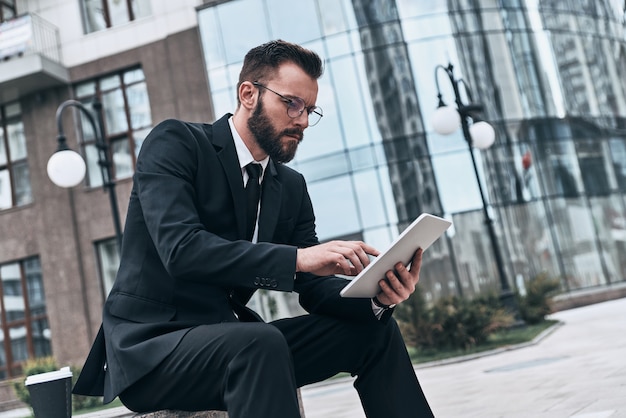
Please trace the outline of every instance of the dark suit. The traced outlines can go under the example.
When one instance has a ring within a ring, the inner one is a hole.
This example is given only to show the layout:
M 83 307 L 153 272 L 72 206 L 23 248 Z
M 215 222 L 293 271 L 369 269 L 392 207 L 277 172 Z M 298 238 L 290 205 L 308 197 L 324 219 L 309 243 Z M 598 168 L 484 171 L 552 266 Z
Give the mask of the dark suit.
M 159 374 L 184 370 L 185 362 L 208 364 L 206 374 L 198 381 L 219 389 L 212 395 L 197 395 L 212 399 L 205 404 L 154 404 L 155 408 L 169 407 L 181 409 L 220 407 L 244 412 L 238 392 L 232 392 L 219 373 L 235 374 L 229 369 L 212 370 L 213 358 L 185 359 L 183 350 L 211 353 L 238 349 L 227 344 L 235 338 L 261 329 L 260 340 L 278 338 L 277 353 L 286 341 L 287 353 L 279 356 L 295 366 L 273 365 L 274 370 L 285 368 L 285 381 L 292 375 L 297 386 L 324 379 L 341 370 L 364 367 L 368 360 L 360 353 L 344 353 L 356 340 L 360 346 L 373 339 L 398 338 L 397 328 L 388 311 L 381 321 L 375 320 L 369 299 L 341 299 L 338 293 L 347 281 L 336 277 L 321 278 L 310 274 L 295 274 L 296 249 L 317 244 L 313 210 L 303 176 L 288 167 L 270 161 L 264 176 L 257 245 L 245 240 L 245 194 L 240 166 L 226 115 L 212 125 L 168 120 L 155 127 L 144 142 L 138 159 L 125 227 L 121 262 L 116 281 L 103 309 L 103 325 L 73 392 L 82 394 L 103 395 L 106 402 L 162 378 L 170 383 L 173 379 Z M 243 324 L 242 321 L 259 321 L 258 316 L 244 306 L 256 289 L 299 292 L 301 305 L 312 315 L 265 324 L 261 322 Z M 246 390 L 257 392 L 269 384 L 260 376 Z M 341 355 L 337 354 L 339 338 L 334 332 L 350 336 Z M 295 387 L 279 399 L 295 400 Z M 171 392 L 166 393 L 170 399 L 184 397 Z M 201 383 L 195 383 L 183 393 L 188 394 Z M 327 348 L 328 361 L 318 357 Z M 229 356 L 223 363 L 235 363 Z M 324 346 L 315 346 L 314 342 L 323 342 Z M 244 342 L 232 343 L 247 347 Z M 347 328 L 355 328 L 354 335 Z M 356 374 L 360 370 L 346 370 Z

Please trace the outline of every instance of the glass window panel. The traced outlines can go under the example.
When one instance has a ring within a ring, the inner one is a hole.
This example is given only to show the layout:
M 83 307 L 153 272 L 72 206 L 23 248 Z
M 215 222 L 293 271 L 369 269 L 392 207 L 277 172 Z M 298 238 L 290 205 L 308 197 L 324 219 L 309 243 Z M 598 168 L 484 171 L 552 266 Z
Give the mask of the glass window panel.
M 120 263 L 119 254 L 115 240 L 111 239 L 97 244 L 97 249 L 100 260 L 101 274 L 105 295 L 108 295 L 113 285 Z
M 112 160 L 115 176 L 118 179 L 131 177 L 133 173 L 133 160 L 130 151 L 129 140 L 125 137 L 111 143 Z
M 151 130 L 151 128 L 146 128 L 148 129 L 139 130 L 134 132 L 133 134 L 133 138 L 135 146 L 134 152 L 135 154 L 135 158 L 137 158 L 139 154 L 140 150 L 145 139 Z
M 21 107 L 19 103 L 18 102 L 14 102 L 5 106 L 5 114 L 7 118 L 16 117 L 21 115 Z
M 23 123 L 20 121 L 16 121 L 11 123 L 7 124 L 7 128 L 9 149 L 11 161 L 14 161 L 26 158 L 27 153 L 26 146 L 26 140 L 25 140 Z
M 12 358 L 13 362 L 20 362 L 28 359 L 27 340 L 27 328 L 23 325 L 9 328 L 9 333 L 11 341 L 11 346 Z
M 75 115 L 77 115 L 80 121 L 81 131 L 82 134 L 80 140 L 87 142 L 95 140 L 95 135 L 94 126 L 91 121 L 85 113 L 85 112 L 75 109 Z M 97 124 L 97 120 L 98 116 L 92 110 L 91 100 L 82 102 L 82 103 L 91 114 L 92 114 L 94 123 Z
M 2 130 L 0 126 L 0 165 L 3 165 L 7 163 L 7 156 L 6 147 L 4 139 L 4 133 L 3 128 Z
M 126 111 L 123 94 L 121 90 L 116 90 L 103 94 L 103 105 L 105 112 L 105 117 L 107 132 L 107 134 L 112 135 L 118 133 L 123 132 L 128 130 L 128 123 L 126 115 Z
M 130 21 L 129 12 L 127 8 L 127 2 L 119 0 L 107 0 L 108 10 L 111 26 L 116 26 Z
M 432 159 L 433 168 L 438 185 L 443 208 L 445 213 L 451 213 L 462 212 L 483 207 L 481 200 L 476 177 L 474 173 L 469 152 L 453 153 L 437 156 Z
M 105 77 L 100 80 L 100 87 L 102 91 L 109 90 L 116 88 L 121 86 L 121 81 L 120 76 L 116 74 L 116 75 L 109 76 Z
M 18 206 L 30 203 L 32 202 L 32 190 L 30 180 L 29 168 L 27 162 L 25 161 L 13 165 L 12 169 L 13 173 L 13 179 L 15 187 L 15 204 Z
M 52 355 L 51 340 L 51 333 L 47 319 L 42 319 L 40 320 L 34 320 L 31 322 L 32 340 L 35 353 L 35 357 L 42 357 Z
M 145 78 L 143 70 L 140 68 L 139 68 L 127 71 L 123 74 L 123 80 L 124 84 L 131 84 L 139 81 L 143 81 Z
M 89 33 L 104 29 L 106 28 L 106 22 L 104 10 L 102 0 L 81 0 L 82 5 L 83 19 L 85 27 L 85 33 Z
M 354 186 L 356 191 L 356 196 L 361 217 L 362 226 L 365 228 L 385 225 L 388 221 L 386 214 L 383 197 L 380 192 L 379 181 L 375 170 L 358 173 L 353 175 Z
M 317 23 L 317 19 L 312 19 L 306 24 L 294 24 L 293 19 L 293 0 L 267 0 L 268 10 L 267 17 L 269 17 L 271 26 L 272 38 L 287 39 L 293 42 L 301 44 L 313 40 L 321 38 L 320 26 Z M 317 13 L 314 0 L 300 0 L 298 3 L 298 13 L 303 16 L 316 16 Z
M 217 7 L 213 7 L 203 9 L 198 12 L 198 23 L 205 60 L 207 68 L 213 70 L 214 68 L 223 67 L 227 64 L 225 60 L 225 55 L 223 47 L 223 43 L 221 37 L 221 29 L 219 20 L 217 18 Z
M 347 23 L 344 11 L 345 2 L 334 0 L 318 0 L 321 22 L 324 33 L 327 36 L 344 32 L 348 30 Z M 351 5 L 348 6 L 352 9 Z
M 355 68 L 357 64 L 353 58 L 349 57 L 350 58 L 337 60 L 333 62 L 333 83 L 336 88 L 336 97 L 341 120 L 345 127 L 346 137 L 346 141 L 349 146 L 356 146 L 370 143 L 369 125 L 365 118 L 363 93 L 369 97 L 369 91 L 363 89 L 355 75 Z
M 131 6 L 135 20 L 136 19 L 144 17 L 151 15 L 151 11 L 150 0 L 132 0 Z
M 9 322 L 21 319 L 23 319 L 25 315 L 25 309 L 24 298 L 22 293 L 20 263 L 12 263 L 0 267 L 0 277 L 2 281 L 3 301 L 5 309 L 6 320 Z
M 351 234 L 361 229 L 358 220 L 356 203 L 354 197 L 354 191 L 351 184 L 349 176 L 343 176 L 319 182 L 310 185 L 309 189 L 311 197 L 316 214 L 316 229 L 320 240 L 325 241 L 341 235 Z
M 0 169 L 0 209 L 4 209 L 12 207 L 12 190 L 9 173 L 8 169 Z
M 93 81 L 83 83 L 79 84 L 75 87 L 75 93 L 78 99 L 87 96 L 94 96 L 96 92 L 96 83 Z
M 32 315 L 45 314 L 45 308 L 46 304 L 40 262 L 38 258 L 32 258 L 24 262 L 24 270 L 25 272 L 29 306 Z
M 103 181 L 100 167 L 98 163 L 99 159 L 98 150 L 94 144 L 90 144 L 85 147 L 85 151 L 87 167 L 87 175 L 88 183 L 90 187 L 97 187 L 102 185 Z
M 266 40 L 271 38 L 264 19 L 259 19 L 258 16 L 264 16 L 265 12 L 263 8 L 263 3 L 256 0 L 229 1 L 218 8 L 219 20 L 225 22 L 237 22 L 236 25 L 231 24 L 221 27 L 227 63 L 241 62 L 246 53 L 252 48 L 258 45 L 260 39 Z M 242 36 L 242 28 L 245 28 L 245 32 L 246 36 Z M 293 17 L 291 17 L 289 22 L 293 21 Z M 292 10 L 292 4 L 288 7 Z
M 619 189 L 622 191 L 626 191 L 626 140 L 619 138 L 613 138 L 609 140 L 609 145 L 611 152 L 613 168 L 615 174 Z
M 141 82 L 130 87 L 127 90 L 128 107 L 130 112 L 131 126 L 133 129 L 142 128 L 151 125 L 151 112 L 148 94 L 146 84 L 145 82 Z

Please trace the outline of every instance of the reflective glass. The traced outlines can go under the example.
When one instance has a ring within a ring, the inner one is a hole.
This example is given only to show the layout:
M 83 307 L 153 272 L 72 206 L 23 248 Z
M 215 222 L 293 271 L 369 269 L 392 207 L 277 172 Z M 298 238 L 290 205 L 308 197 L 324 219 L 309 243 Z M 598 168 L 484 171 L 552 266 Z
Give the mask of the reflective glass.
M 31 311 L 31 315 L 40 315 L 46 313 L 46 303 L 45 299 L 44 286 L 39 258 L 32 258 L 27 260 L 23 264 L 25 273 L 29 307 Z
M 135 158 L 137 158 L 141 149 L 143 143 L 145 139 L 150 132 L 152 128 L 145 128 L 147 129 L 139 130 L 133 132 L 133 139 L 135 146 L 134 150 Z
M 133 159 L 130 150 L 128 139 L 126 137 L 113 141 L 111 145 L 112 162 L 114 169 L 114 175 L 116 179 L 127 178 L 132 176 L 133 172 Z
M 51 331 L 47 319 L 40 319 L 31 321 L 31 328 L 33 345 L 35 353 L 35 357 L 39 357 L 48 356 L 52 354 L 51 342 Z
M 113 285 L 120 262 L 116 242 L 112 239 L 97 244 L 98 255 L 100 260 L 101 274 L 105 295 L 108 295 Z
M 105 77 L 100 80 L 100 89 L 103 91 L 109 90 L 121 86 L 121 81 L 120 76 L 116 74 L 116 75 L 109 76 Z
M 294 24 L 294 19 L 293 0 L 267 0 L 267 16 L 269 17 L 271 37 L 277 39 L 286 39 L 292 42 L 301 44 L 321 38 L 320 26 L 314 21 L 309 24 Z M 298 14 L 302 16 L 316 16 L 317 12 L 314 0 L 298 0 Z
M 351 184 L 350 177 L 346 175 L 314 183 L 309 185 L 309 190 L 317 219 L 322 219 L 325 221 L 316 223 L 318 236 L 321 241 L 325 241 L 340 236 L 353 233 L 362 229 L 356 215 L 357 211 L 356 203 L 354 199 L 354 190 Z
M 87 96 L 91 96 L 95 95 L 96 91 L 96 84 L 93 80 L 88 82 L 82 83 L 77 85 L 74 90 L 77 98 L 81 98 Z
M 85 33 L 89 33 L 104 29 L 106 28 L 106 21 L 102 4 L 102 0 L 81 0 L 83 16 L 83 20 L 85 27 Z
M 105 113 L 105 119 L 107 135 L 112 135 L 123 132 L 128 130 L 128 124 L 123 94 L 121 90 L 117 89 L 107 93 L 103 94 L 103 105 Z
M 382 195 L 376 170 L 367 170 L 369 171 L 355 173 L 352 175 L 355 191 L 355 197 L 358 203 L 359 212 L 363 228 L 378 227 L 385 225 L 388 222 L 383 198 L 386 197 Z
M 140 81 L 144 80 L 145 78 L 143 71 L 141 68 L 137 68 L 132 70 L 126 71 L 123 75 L 123 80 L 124 84 L 129 84 Z
M 345 0 L 318 0 L 319 10 L 321 19 L 320 23 L 325 36 L 328 36 L 345 32 L 349 30 L 347 18 L 345 14 L 347 10 L 351 15 L 353 9 L 351 4 L 346 2 Z M 329 42 L 329 46 L 331 46 L 333 42 Z
M 265 11 L 262 3 L 257 0 L 242 0 L 240 1 L 232 1 L 221 5 L 218 9 L 218 20 L 222 22 L 236 22 L 236 24 L 229 23 L 221 26 L 224 46 L 224 50 L 226 55 L 226 63 L 240 63 L 247 52 L 252 48 L 258 45 L 260 40 L 267 40 L 271 39 L 265 19 L 259 18 L 261 16 L 265 16 Z M 242 36 L 242 28 L 245 28 L 245 36 Z M 289 22 L 293 21 L 291 17 Z
M 102 185 L 103 183 L 102 175 L 100 167 L 98 163 L 99 159 L 98 150 L 94 144 L 90 144 L 85 147 L 85 153 L 87 169 L 87 175 L 88 183 L 90 187 L 97 187 Z
M 26 145 L 26 141 L 24 133 L 24 127 L 22 121 L 13 121 L 15 122 L 8 123 L 6 127 L 8 136 L 9 151 L 10 153 L 11 161 L 15 161 L 26 158 L 27 154 Z
M 116 26 L 130 21 L 129 11 L 128 10 L 126 1 L 114 0 L 106 0 L 107 2 L 109 18 L 110 18 L 111 26 Z
M 4 209 L 12 207 L 12 191 L 9 173 L 8 169 L 0 169 L 0 209 Z
M 0 277 L 2 281 L 3 300 L 3 304 L 5 308 L 6 321 L 9 322 L 21 319 L 25 317 L 25 306 L 21 283 L 21 273 L 19 263 L 11 263 L 0 266 Z
M 13 164 L 12 171 L 15 190 L 15 204 L 18 206 L 27 204 L 33 202 L 32 190 L 31 186 L 29 168 L 27 162 L 25 161 L 19 163 Z
M 6 147 L 4 139 L 4 130 L 0 128 L 0 165 L 3 165 L 7 163 L 7 156 Z
M 132 0 L 131 5 L 133 13 L 134 18 L 136 19 L 144 17 L 151 15 L 151 9 L 150 0 Z
M 126 93 L 127 93 L 128 107 L 130 112 L 131 124 L 132 129 L 142 128 L 151 125 L 151 112 L 148 94 L 145 81 L 128 87 Z

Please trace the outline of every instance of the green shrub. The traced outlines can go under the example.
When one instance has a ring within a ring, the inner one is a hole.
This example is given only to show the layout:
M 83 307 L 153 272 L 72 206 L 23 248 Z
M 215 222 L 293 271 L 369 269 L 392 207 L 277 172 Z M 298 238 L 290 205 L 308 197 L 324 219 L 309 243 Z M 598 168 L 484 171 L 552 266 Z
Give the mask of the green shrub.
M 23 402 L 30 405 L 30 394 L 25 386 L 25 377 L 32 375 L 54 371 L 58 369 L 55 359 L 49 356 L 47 357 L 43 357 L 27 360 L 22 365 L 22 369 L 24 378 L 19 378 L 11 382 L 17 397 Z
M 543 321 L 548 314 L 552 313 L 552 297 L 560 287 L 560 283 L 558 279 L 550 278 L 545 272 L 536 276 L 529 281 L 526 286 L 526 296 L 518 296 L 518 304 L 520 309 L 520 313 L 524 321 L 529 324 L 535 324 Z
M 26 360 L 22 365 L 22 369 L 24 376 L 14 380 L 11 382 L 17 397 L 26 404 L 30 406 L 30 394 L 28 390 L 25 386 L 25 379 L 27 376 L 59 370 L 57 364 L 53 357 L 49 356 Z M 72 395 L 72 410 L 76 411 L 97 406 L 102 405 L 102 397 L 95 397 L 76 395 Z M 80 373 L 80 368 L 70 367 L 72 374 L 72 386 L 74 385 Z
M 497 297 L 491 296 L 468 300 L 456 297 L 441 298 L 431 307 L 427 306 L 418 287 L 413 295 L 396 309 L 396 316 L 407 345 L 425 349 L 452 348 L 468 349 L 485 342 L 490 334 L 509 326 L 514 322 L 514 318 L 501 305 Z

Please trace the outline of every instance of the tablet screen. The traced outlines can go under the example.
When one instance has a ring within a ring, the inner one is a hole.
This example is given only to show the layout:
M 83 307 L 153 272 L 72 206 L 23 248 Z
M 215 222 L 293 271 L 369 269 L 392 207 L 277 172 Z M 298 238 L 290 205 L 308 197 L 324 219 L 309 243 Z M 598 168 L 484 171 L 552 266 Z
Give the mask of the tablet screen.
M 450 221 L 433 215 L 424 213 L 409 225 L 392 243 L 389 248 L 377 257 L 358 275 L 345 286 L 340 293 L 341 297 L 364 298 L 370 298 L 380 293 L 379 281 L 384 278 L 386 272 L 392 270 L 397 261 L 407 265 L 419 247 L 425 250 L 445 232 L 451 225 Z

